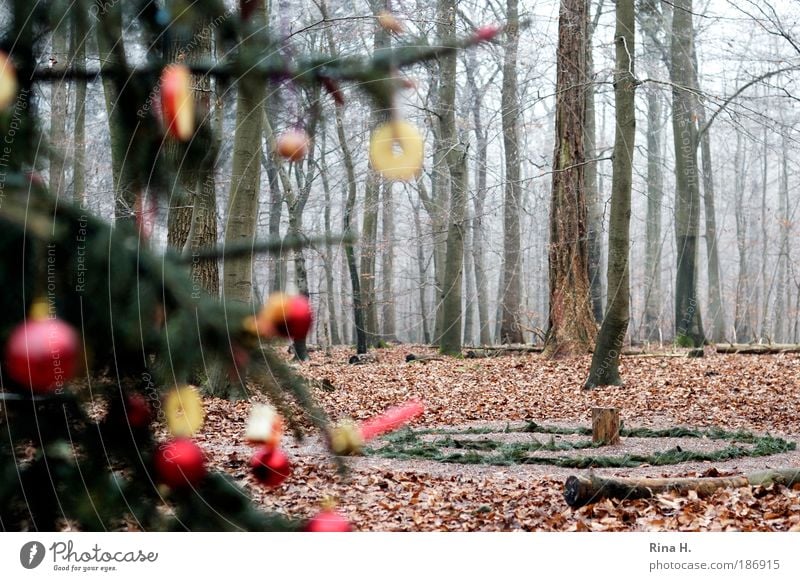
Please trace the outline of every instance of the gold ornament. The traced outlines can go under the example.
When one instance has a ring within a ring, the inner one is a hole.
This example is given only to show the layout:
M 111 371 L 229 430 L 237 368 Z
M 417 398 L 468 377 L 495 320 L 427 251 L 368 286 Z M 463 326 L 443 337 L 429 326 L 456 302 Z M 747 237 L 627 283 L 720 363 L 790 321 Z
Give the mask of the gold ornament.
M 407 181 L 416 177 L 422 169 L 424 149 L 423 139 L 416 127 L 407 121 L 399 120 L 393 120 L 378 127 L 372 134 L 370 145 L 370 161 L 373 169 L 377 171 L 386 179 Z
M 176 437 L 189 437 L 198 431 L 203 424 L 205 415 L 202 400 L 196 388 L 189 386 L 174 389 L 165 399 L 164 410 L 169 431 Z
M 364 444 L 359 427 L 353 420 L 343 420 L 331 429 L 330 436 L 330 446 L 332 451 L 338 455 L 360 455 Z

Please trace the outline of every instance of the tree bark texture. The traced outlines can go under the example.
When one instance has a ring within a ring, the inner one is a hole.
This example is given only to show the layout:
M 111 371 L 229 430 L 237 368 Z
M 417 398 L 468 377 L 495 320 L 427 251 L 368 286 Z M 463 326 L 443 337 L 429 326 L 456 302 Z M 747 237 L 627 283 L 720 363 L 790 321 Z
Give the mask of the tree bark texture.
M 550 237 L 548 250 L 550 298 L 548 327 L 545 354 L 551 357 L 562 357 L 588 353 L 593 345 L 597 330 L 592 310 L 588 272 L 587 217 L 584 171 L 585 167 L 583 138 L 585 115 L 584 89 L 586 81 L 585 56 L 585 41 L 587 6 L 586 0 L 562 0 L 560 5 L 557 68 L 555 140 L 550 216 Z

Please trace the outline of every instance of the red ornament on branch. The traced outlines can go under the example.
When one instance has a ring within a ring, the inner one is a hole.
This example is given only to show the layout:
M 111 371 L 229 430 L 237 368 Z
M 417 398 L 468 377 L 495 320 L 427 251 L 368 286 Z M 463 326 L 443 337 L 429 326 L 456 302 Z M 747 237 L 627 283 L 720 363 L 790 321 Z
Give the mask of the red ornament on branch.
M 78 334 L 72 326 L 57 318 L 47 318 L 47 307 L 43 302 L 32 307 L 32 317 L 14 329 L 7 342 L 5 352 L 6 370 L 9 377 L 19 384 L 27 386 L 35 393 L 41 394 L 54 392 L 75 376 L 78 366 L 80 343 Z
M 283 293 L 274 293 L 268 298 L 266 303 L 257 317 L 256 325 L 259 336 L 269 338 L 277 335 L 297 340 L 306 337 L 313 323 L 313 313 L 308 298 L 302 295 L 289 296 Z
M 154 459 L 154 466 L 158 480 L 171 488 L 178 489 L 192 487 L 206 476 L 205 455 L 201 448 L 191 440 L 186 438 L 177 438 L 160 446 L 156 452 Z
M 250 464 L 253 474 L 260 483 L 266 486 L 272 487 L 276 487 L 283 483 L 290 475 L 292 470 L 291 465 L 285 453 L 280 449 L 267 445 L 259 450 L 251 457 Z
M 293 129 L 285 132 L 277 138 L 275 149 L 277 154 L 288 161 L 295 162 L 301 161 L 307 155 L 310 144 L 309 136 L 303 130 Z
M 194 133 L 194 102 L 191 83 L 191 72 L 185 65 L 173 64 L 165 68 L 161 77 L 161 105 L 164 124 L 169 135 L 181 141 L 188 141 Z
M 504 29 L 498 25 L 485 25 L 480 27 L 475 30 L 474 37 L 475 41 L 480 42 L 487 42 L 492 40 Z

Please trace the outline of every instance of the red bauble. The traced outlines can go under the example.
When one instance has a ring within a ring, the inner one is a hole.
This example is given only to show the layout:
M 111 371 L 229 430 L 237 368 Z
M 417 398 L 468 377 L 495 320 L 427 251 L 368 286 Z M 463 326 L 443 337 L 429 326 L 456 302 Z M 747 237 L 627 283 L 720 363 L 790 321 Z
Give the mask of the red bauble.
M 168 486 L 176 489 L 194 486 L 206 476 L 205 456 L 201 448 L 190 439 L 182 438 L 177 438 L 159 446 L 155 454 L 154 463 L 157 479 Z
M 251 458 L 250 465 L 254 475 L 258 481 L 266 486 L 276 487 L 283 483 L 290 474 L 292 470 L 290 462 L 284 452 L 279 448 L 275 448 L 271 446 L 265 446 L 257 451 Z
M 15 328 L 7 341 L 5 356 L 7 374 L 17 383 L 27 386 L 35 393 L 49 393 L 57 390 L 74 377 L 78 368 L 79 336 L 72 326 L 56 318 L 31 319 Z
M 276 311 L 276 316 L 273 323 L 278 333 L 286 337 L 296 340 L 305 338 L 310 330 L 313 320 L 313 313 L 308 298 L 302 295 L 298 295 L 286 298 L 282 305 L 282 309 Z
M 136 393 L 126 398 L 125 403 L 125 411 L 128 423 L 131 428 L 138 429 L 144 428 L 148 426 L 151 420 L 151 408 L 146 398 L 140 394 Z
M 494 39 L 501 31 L 503 27 L 496 25 L 484 25 L 475 30 L 474 37 L 479 42 L 487 42 Z
M 300 161 L 307 155 L 310 143 L 308 135 L 302 130 L 293 129 L 285 132 L 278 137 L 276 141 L 275 150 L 278 155 L 289 161 L 296 162 Z
M 169 135 L 181 141 L 188 141 L 194 133 L 194 102 L 193 98 L 191 73 L 187 66 L 179 64 L 172 64 L 164 69 L 161 76 L 161 107 L 164 123 Z
M 349 521 L 339 513 L 331 509 L 327 509 L 322 511 L 307 522 L 305 529 L 306 532 L 352 532 L 352 527 Z

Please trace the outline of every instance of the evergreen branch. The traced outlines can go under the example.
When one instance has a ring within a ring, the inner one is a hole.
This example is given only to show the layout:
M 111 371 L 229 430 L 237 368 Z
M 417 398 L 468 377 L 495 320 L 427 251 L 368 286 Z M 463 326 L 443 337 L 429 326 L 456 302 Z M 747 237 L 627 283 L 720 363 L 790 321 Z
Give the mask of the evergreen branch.
M 314 246 L 318 244 L 327 245 L 343 244 L 355 242 L 355 237 L 351 234 L 334 236 L 321 236 L 310 238 L 303 236 L 294 236 L 278 237 L 260 241 L 248 242 L 233 244 L 223 244 L 179 253 L 167 251 L 171 258 L 180 263 L 190 263 L 196 260 L 214 258 L 227 259 L 245 257 L 255 253 L 269 253 L 276 254 L 286 251 L 291 251 Z

